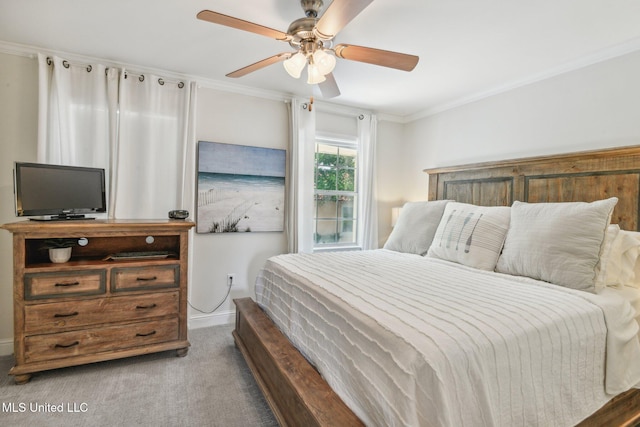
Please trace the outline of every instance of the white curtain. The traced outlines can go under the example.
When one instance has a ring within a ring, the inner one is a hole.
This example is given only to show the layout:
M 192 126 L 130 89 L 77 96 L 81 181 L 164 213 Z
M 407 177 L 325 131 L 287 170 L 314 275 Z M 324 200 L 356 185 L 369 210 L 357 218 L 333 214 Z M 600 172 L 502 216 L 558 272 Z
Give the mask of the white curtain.
M 288 242 L 288 251 L 292 253 L 305 252 L 309 253 L 313 251 L 313 212 L 314 200 L 313 196 L 314 182 L 315 130 L 315 111 L 311 110 L 306 102 L 294 98 L 289 105 L 290 111 L 290 129 L 287 202 L 288 200 L 286 229 Z
M 39 105 L 37 158 L 39 162 L 57 164 L 104 168 L 108 171 L 110 160 L 110 146 L 109 142 L 114 125 L 110 120 L 109 110 L 108 83 L 117 84 L 117 70 L 111 70 L 107 73 L 104 66 L 99 64 L 76 64 L 58 57 L 39 54 Z
M 192 218 L 195 218 L 196 206 L 196 190 L 197 172 L 196 168 L 197 162 L 197 142 L 195 130 L 196 124 L 197 84 L 193 82 L 189 84 L 189 110 L 187 122 L 187 127 L 185 135 L 185 144 L 183 154 L 183 171 L 182 182 L 181 209 L 187 209 L 192 214 Z M 191 244 L 193 239 L 189 239 Z M 193 229 L 189 231 L 193 232 Z
M 118 135 L 118 120 L 119 116 L 118 111 L 119 84 L 121 72 L 120 68 L 109 68 L 107 72 L 108 82 L 107 86 L 109 109 L 109 121 L 110 125 L 109 146 L 109 162 L 107 186 L 107 211 L 110 218 L 113 218 L 113 211 L 114 200 L 111 189 L 115 188 L 115 176 L 111 171 L 115 170 L 116 154 L 116 150 Z
M 358 124 L 358 152 L 360 157 L 359 180 L 360 185 L 359 190 L 359 195 L 361 199 L 360 204 L 361 209 L 358 233 L 360 237 L 363 250 L 378 249 L 378 232 L 377 205 L 376 164 L 377 119 L 376 115 L 368 115 L 364 114 L 359 117 Z
M 190 102 L 190 86 L 183 83 L 182 87 L 176 82 L 166 82 L 159 77 L 151 74 L 139 75 L 128 74 L 126 71 L 121 74 L 119 90 L 119 118 L 118 135 L 115 150 L 116 157 L 112 173 L 114 177 L 114 187 L 112 193 L 113 209 L 109 214 L 116 218 L 167 218 L 167 211 L 183 208 L 182 203 L 185 153 L 188 131 L 188 118 Z
M 314 164 L 316 129 L 315 111 L 310 111 L 305 101 L 294 99 L 289 106 L 290 110 L 290 138 L 288 170 L 288 202 L 286 227 L 289 252 L 313 252 L 314 244 L 313 238 L 314 230 L 313 223 L 314 195 Z M 358 228 L 359 242 L 365 250 L 378 248 L 378 234 L 376 178 L 376 158 L 377 116 L 363 113 L 358 119 L 357 129 L 358 133 L 358 151 L 360 165 L 358 174 L 360 205 Z
M 194 203 L 193 187 L 195 158 L 194 113 L 196 87 L 194 83 L 165 80 L 157 76 L 129 74 L 117 68 L 107 68 L 99 64 L 78 64 L 53 56 L 39 55 L 39 121 L 37 158 L 39 162 L 105 168 L 109 177 L 107 184 L 110 218 L 166 218 L 170 209 L 193 209 Z

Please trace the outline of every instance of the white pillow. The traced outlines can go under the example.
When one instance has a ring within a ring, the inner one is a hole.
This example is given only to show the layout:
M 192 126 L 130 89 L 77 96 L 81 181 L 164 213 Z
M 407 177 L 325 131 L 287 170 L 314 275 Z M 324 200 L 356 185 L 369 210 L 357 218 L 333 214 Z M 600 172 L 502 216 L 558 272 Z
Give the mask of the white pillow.
M 505 206 L 501 207 L 484 207 L 461 203 L 451 202 L 446 207 L 427 256 L 455 262 L 472 267 L 485 270 L 494 270 L 499 255 L 509 226 L 510 218 L 510 208 Z
M 616 260 L 611 261 L 611 251 L 612 245 L 621 230 L 618 224 L 611 224 L 607 228 L 603 242 L 600 258 L 596 267 L 595 293 L 598 293 L 607 286 L 615 286 L 616 284 L 612 279 L 615 268 Z
M 448 200 L 436 200 L 438 201 L 406 202 L 401 211 L 396 224 L 391 234 L 383 247 L 390 250 L 421 255 L 426 253 L 430 246 L 446 205 L 451 201 Z
M 636 267 L 639 265 L 638 260 L 640 256 L 640 233 L 622 230 L 618 229 L 618 231 L 607 248 L 607 242 L 610 238 L 609 232 L 613 226 L 609 226 L 605 240 L 605 247 L 600 262 L 600 269 L 598 277 L 596 281 L 596 290 L 599 290 L 606 286 L 633 286 L 638 287 L 639 276 Z
M 599 260 L 605 233 L 610 221 L 611 214 L 618 200 L 616 197 L 589 203 L 583 202 L 551 203 L 532 203 L 514 202 L 511 212 L 511 222 L 502 253 L 497 263 L 496 271 L 509 274 L 525 276 L 567 287 L 591 292 L 595 292 L 596 266 Z

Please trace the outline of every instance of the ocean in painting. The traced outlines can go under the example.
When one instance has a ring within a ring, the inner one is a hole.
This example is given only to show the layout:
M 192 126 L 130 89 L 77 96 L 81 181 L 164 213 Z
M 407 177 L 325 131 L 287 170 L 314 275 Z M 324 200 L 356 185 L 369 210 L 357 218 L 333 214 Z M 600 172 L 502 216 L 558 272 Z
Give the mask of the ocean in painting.
M 203 172 L 198 172 L 198 196 L 197 233 L 282 231 L 284 226 L 284 214 L 285 178 L 266 176 Z

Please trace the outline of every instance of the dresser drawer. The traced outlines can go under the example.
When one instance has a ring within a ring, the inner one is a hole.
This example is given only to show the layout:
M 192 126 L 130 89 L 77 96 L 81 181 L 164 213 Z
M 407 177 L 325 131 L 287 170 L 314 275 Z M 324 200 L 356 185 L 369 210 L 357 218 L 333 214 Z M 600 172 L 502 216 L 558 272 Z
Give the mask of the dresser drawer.
M 177 340 L 179 335 L 179 321 L 177 316 L 170 319 L 129 324 L 124 325 L 45 335 L 30 336 L 25 338 L 25 362 L 37 362 L 112 351 Z
M 116 292 L 136 290 L 175 287 L 179 287 L 180 279 L 180 274 L 179 265 L 161 265 L 159 266 L 133 267 L 117 267 L 112 269 L 111 276 L 111 291 Z
M 80 327 L 100 324 L 142 319 L 163 316 L 174 315 L 179 312 L 179 296 L 178 291 L 144 295 L 128 296 L 107 298 L 89 299 L 67 302 L 50 303 L 25 306 L 25 334 L 60 332 Z
M 106 270 L 93 270 L 64 272 L 42 273 L 28 273 L 24 274 L 25 300 L 75 296 L 92 295 L 105 293 L 106 285 Z

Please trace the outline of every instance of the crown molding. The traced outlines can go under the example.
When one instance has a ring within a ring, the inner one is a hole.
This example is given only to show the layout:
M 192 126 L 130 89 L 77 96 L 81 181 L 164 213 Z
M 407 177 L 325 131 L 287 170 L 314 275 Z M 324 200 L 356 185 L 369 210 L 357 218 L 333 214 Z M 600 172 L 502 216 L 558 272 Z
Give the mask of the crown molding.
M 409 123 L 410 120 L 408 120 L 409 116 L 402 116 L 385 113 L 379 113 L 377 117 L 379 121 L 384 121 L 398 123 L 402 124 Z
M 181 79 L 193 81 L 200 87 L 268 99 L 280 101 L 290 100 L 294 95 L 284 94 L 279 92 L 253 88 L 241 85 L 219 81 L 212 79 L 204 78 L 200 76 L 178 73 L 143 66 L 139 64 L 135 64 L 116 62 L 100 58 L 60 51 L 2 41 L 0 39 L 0 53 L 3 53 L 31 58 L 37 58 L 38 53 L 63 57 L 72 61 L 91 63 L 98 62 L 108 67 L 119 67 L 134 72 L 157 74 L 168 78 Z
M 0 40 L 0 53 L 22 56 L 35 59 L 39 53 L 63 57 L 71 61 L 86 63 L 93 63 L 98 62 L 108 67 L 119 67 L 133 72 L 158 74 L 168 78 L 188 80 L 196 82 L 198 87 L 250 96 L 283 102 L 287 102 L 294 98 L 301 98 L 297 95 L 253 88 L 237 84 L 185 74 L 173 73 L 165 70 L 149 68 L 136 64 L 131 64 L 111 61 L 99 58 L 65 52 L 6 42 Z M 319 111 L 352 116 L 357 116 L 361 114 L 371 114 L 370 110 L 363 108 L 333 103 L 316 99 L 314 103 Z
M 3 53 L 18 56 L 33 58 L 37 57 L 37 52 L 36 48 L 24 45 L 7 42 L 0 40 L 0 53 Z
M 423 111 L 415 114 L 404 117 L 404 124 L 435 115 L 443 112 L 449 110 L 521 87 L 545 80 L 599 63 L 629 54 L 640 50 L 640 38 L 635 38 L 628 41 L 577 59 L 539 73 L 531 75 L 521 79 L 514 80 L 487 90 L 478 92 L 458 99 Z
M 378 120 L 406 124 L 425 118 L 512 90 L 574 71 L 599 63 L 639 51 L 640 47 L 640 38 L 635 38 L 628 41 L 566 63 L 548 70 L 519 79 L 445 103 L 433 107 L 411 115 L 400 116 L 377 111 Z M 66 57 L 72 60 L 84 62 L 100 62 L 107 66 L 115 66 L 138 71 L 152 73 L 174 78 L 195 81 L 199 87 L 278 101 L 289 101 L 297 95 L 255 88 L 192 75 L 180 74 L 146 67 L 136 64 L 131 64 L 109 61 L 99 58 L 84 56 L 61 51 L 57 51 L 3 41 L 0 40 L 0 53 L 35 58 L 38 52 Z M 324 101 L 318 102 L 318 106 L 322 105 L 329 110 L 354 115 L 356 111 L 370 113 L 366 108 L 353 107 Z

